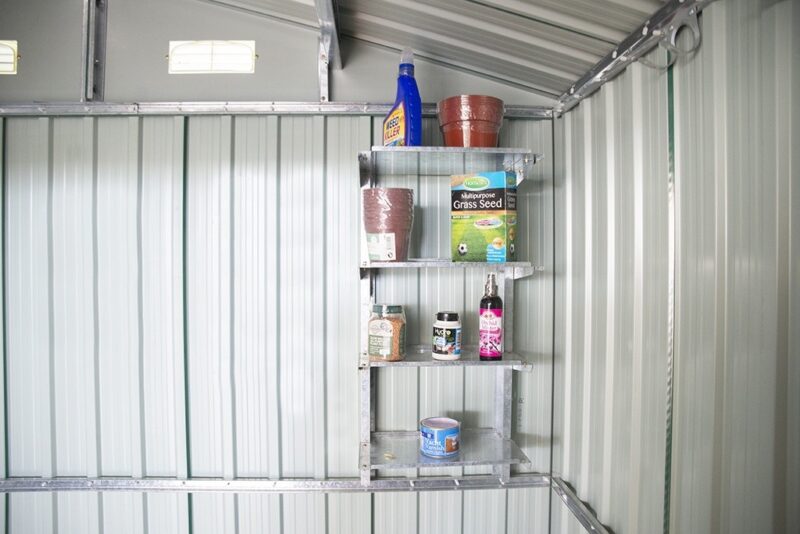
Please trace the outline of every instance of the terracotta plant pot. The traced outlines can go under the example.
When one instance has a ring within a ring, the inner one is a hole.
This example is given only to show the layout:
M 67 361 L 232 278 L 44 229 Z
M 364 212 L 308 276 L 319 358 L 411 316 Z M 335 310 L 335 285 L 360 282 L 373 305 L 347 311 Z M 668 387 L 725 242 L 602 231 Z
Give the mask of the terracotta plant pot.
M 444 136 L 445 146 L 454 147 L 493 147 L 497 146 L 504 113 L 504 106 L 503 101 L 495 97 L 480 95 L 461 95 L 447 98 L 439 102 L 437 106 L 437 112 L 441 130 Z
M 371 188 L 363 190 L 362 194 L 363 202 L 363 220 L 366 233 L 379 235 L 384 234 L 394 234 L 395 249 L 391 259 L 385 259 L 381 261 L 407 261 L 414 210 L 413 190 L 400 188 Z

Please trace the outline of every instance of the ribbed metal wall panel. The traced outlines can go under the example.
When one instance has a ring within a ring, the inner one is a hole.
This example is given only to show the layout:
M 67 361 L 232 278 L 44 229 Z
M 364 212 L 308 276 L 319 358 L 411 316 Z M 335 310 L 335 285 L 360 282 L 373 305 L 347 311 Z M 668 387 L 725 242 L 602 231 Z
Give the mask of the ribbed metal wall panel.
M 6 163 L 5 184 L 5 244 L 6 262 L 6 318 L 6 348 L 8 472 L 10 476 L 55 476 L 52 437 L 52 380 L 50 350 L 50 293 L 48 252 L 49 234 L 49 176 L 50 170 L 49 135 L 50 119 L 32 120 L 5 119 Z M 53 524 L 55 495 L 12 495 L 10 499 L 10 529 L 16 532 L 21 530 L 37 534 L 50 532 Z
M 556 122 L 556 268 L 554 471 L 575 487 L 577 494 L 597 511 L 600 520 L 618 532 L 660 532 L 663 518 L 665 469 L 668 297 L 668 118 L 666 73 L 636 65 Z M 564 507 L 554 499 L 553 531 L 570 531 Z
M 714 3 L 702 16 L 703 46 L 692 61 L 679 63 L 675 69 L 675 146 L 678 222 L 675 422 L 671 522 L 673 532 L 798 532 L 800 528 L 800 489 L 800 349 L 798 345 L 800 289 L 800 255 L 798 251 L 800 122 L 798 115 L 800 87 L 800 2 L 732 0 Z
M 10 476 L 74 476 L 355 477 L 358 472 L 358 322 L 351 319 L 359 303 L 359 188 L 357 152 L 369 148 L 378 120 L 368 117 L 217 117 L 192 117 L 6 119 L 5 205 L 6 275 L 9 465 Z M 414 532 L 437 528 L 479 532 L 502 527 L 510 532 L 545 531 L 550 493 L 542 488 L 515 491 L 332 495 L 12 494 L 9 526 L 13 532 L 221 532 Z M 546 270 L 516 284 L 516 348 L 536 355 L 533 373 L 515 373 L 514 434 L 538 471 L 549 471 L 552 323 L 552 130 L 549 122 L 506 121 L 501 143 L 531 148 L 547 157 L 520 190 L 520 213 L 530 230 L 520 238 L 520 254 Z M 380 373 L 379 426 L 392 429 L 415 429 L 420 416 L 447 413 L 476 425 L 492 424 L 494 375 L 479 369 L 407 369 Z M 474 312 L 485 280 L 485 271 L 381 273 L 378 298 L 408 305 L 411 341 L 429 344 L 431 317 L 441 308 L 461 311 L 472 342 L 476 331 Z M 438 168 L 397 180 L 417 190 L 416 255 L 449 255 L 449 182 L 431 176 Z M 440 143 L 436 122 L 425 120 L 425 142 Z
M 0 301 L 2 305 L 2 317 L 0 317 L 0 337 L 3 341 L 3 364 L 0 370 L 0 378 L 2 378 L 2 397 L 0 406 L 2 413 L 0 421 L 2 425 L 4 438 L 0 450 L 1 459 L 0 460 L 0 472 L 4 477 L 8 477 L 7 450 L 7 431 L 6 400 L 7 396 L 5 326 L 6 306 L 4 276 L 6 251 L 5 244 L 5 227 L 4 208 L 5 186 L 5 176 L 6 172 L 5 163 L 5 119 L 0 119 L 0 192 L 0 217 L 2 232 L 0 239 L 1 246 L 0 251 Z M 8 499 L 1 499 L 0 506 L 0 520 L 2 520 L 3 526 L 0 532 L 6 533 L 7 529 L 7 511 Z
M 140 345 L 138 215 L 138 169 L 139 121 L 135 118 L 117 118 L 96 123 L 96 181 L 95 242 L 97 318 L 97 373 L 100 440 L 100 476 L 144 476 L 144 455 L 142 435 Z M 107 531 L 133 534 L 143 531 L 144 495 L 109 494 L 101 497 L 103 529 Z

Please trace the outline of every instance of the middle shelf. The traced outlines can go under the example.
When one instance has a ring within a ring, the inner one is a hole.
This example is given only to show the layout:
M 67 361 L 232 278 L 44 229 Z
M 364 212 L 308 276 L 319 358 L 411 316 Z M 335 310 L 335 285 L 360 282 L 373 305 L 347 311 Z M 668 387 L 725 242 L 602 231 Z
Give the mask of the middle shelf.
M 513 352 L 505 352 L 501 360 L 481 361 L 476 346 L 466 346 L 462 348 L 461 358 L 457 360 L 437 360 L 432 358 L 430 345 L 415 345 L 407 348 L 405 359 L 397 361 L 371 361 L 366 354 L 362 354 L 359 363 L 359 368 L 374 367 L 396 368 L 403 367 L 461 367 L 465 366 L 510 367 L 514 370 L 528 372 L 532 370 L 532 364 L 521 355 Z

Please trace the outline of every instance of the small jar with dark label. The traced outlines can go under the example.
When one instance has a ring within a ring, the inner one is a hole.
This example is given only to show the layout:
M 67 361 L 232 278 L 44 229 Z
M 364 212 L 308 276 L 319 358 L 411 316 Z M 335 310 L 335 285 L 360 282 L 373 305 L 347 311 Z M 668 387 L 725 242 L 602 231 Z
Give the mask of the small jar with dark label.
M 438 312 L 433 328 L 433 338 L 432 355 L 434 359 L 441 360 L 456 360 L 460 358 L 461 354 L 461 347 L 462 339 L 461 324 L 458 313 L 454 312 Z

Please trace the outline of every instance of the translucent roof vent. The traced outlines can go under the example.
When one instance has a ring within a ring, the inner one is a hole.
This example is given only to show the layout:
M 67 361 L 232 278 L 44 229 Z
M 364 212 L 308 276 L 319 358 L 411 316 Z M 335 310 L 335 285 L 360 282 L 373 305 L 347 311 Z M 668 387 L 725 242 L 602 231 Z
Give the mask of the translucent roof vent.
M 17 74 L 18 46 L 18 42 L 14 40 L 0 40 L 0 75 L 13 75 Z
M 254 73 L 256 56 L 255 49 L 255 41 L 233 40 L 199 40 L 197 41 L 169 41 L 169 74 L 175 74 L 238 73 L 243 74 Z

